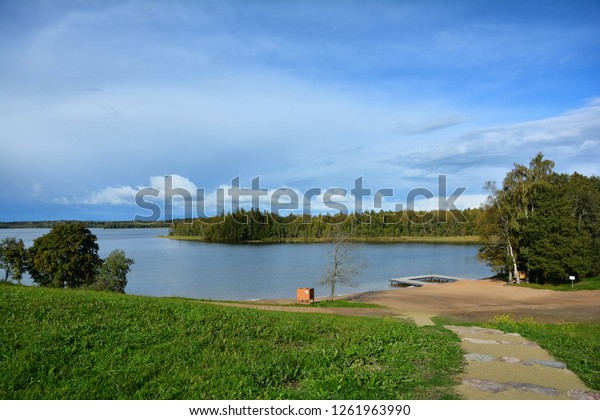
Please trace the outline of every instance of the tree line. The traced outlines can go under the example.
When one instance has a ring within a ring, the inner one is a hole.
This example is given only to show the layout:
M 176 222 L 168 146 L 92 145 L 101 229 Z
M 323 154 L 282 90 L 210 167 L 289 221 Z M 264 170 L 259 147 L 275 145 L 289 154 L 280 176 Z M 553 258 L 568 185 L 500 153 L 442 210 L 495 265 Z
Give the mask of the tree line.
M 489 196 L 478 224 L 478 232 L 482 241 L 478 256 L 497 272 L 506 274 L 511 282 L 531 281 L 538 282 L 566 282 L 571 275 L 580 278 L 600 275 L 600 179 L 596 176 L 588 177 L 577 173 L 563 174 L 554 172 L 554 161 L 546 160 L 540 152 L 527 166 L 515 163 L 513 169 L 505 176 L 501 188 L 489 180 L 486 185 Z
M 0 242 L 0 267 L 4 272 L 4 281 L 12 280 L 20 282 L 24 273 L 28 272 L 35 283 L 44 287 L 67 288 L 84 288 L 118 292 L 123 293 L 127 284 L 127 275 L 134 260 L 126 257 L 125 252 L 121 250 L 113 250 L 106 259 L 101 259 L 98 254 L 99 247 L 96 236 L 82 223 L 59 223 L 50 232 L 36 239 L 32 247 L 26 248 L 23 241 L 12 237 L 6 238 Z
M 476 235 L 476 223 L 481 212 L 480 208 L 461 211 L 439 211 L 423 212 L 411 211 L 395 212 L 387 211 L 329 215 L 300 215 L 292 214 L 284 216 L 266 211 L 238 209 L 234 212 L 212 217 L 174 221 L 169 232 L 172 236 L 194 237 L 209 242 L 236 243 L 254 241 L 277 242 L 302 241 L 306 242 L 328 240 L 334 231 L 340 230 L 346 234 L 350 240 L 358 241 L 362 240 L 393 239 L 404 237 L 432 238 L 439 237 L 463 237 Z
M 43 228 L 47 228 L 51 229 L 60 224 L 71 223 L 80 223 L 89 228 L 118 229 L 145 228 L 165 228 L 170 226 L 170 223 L 158 221 L 151 223 L 141 223 L 133 221 L 83 221 L 62 220 L 58 221 L 24 221 L 0 222 L 0 229 L 20 229 Z

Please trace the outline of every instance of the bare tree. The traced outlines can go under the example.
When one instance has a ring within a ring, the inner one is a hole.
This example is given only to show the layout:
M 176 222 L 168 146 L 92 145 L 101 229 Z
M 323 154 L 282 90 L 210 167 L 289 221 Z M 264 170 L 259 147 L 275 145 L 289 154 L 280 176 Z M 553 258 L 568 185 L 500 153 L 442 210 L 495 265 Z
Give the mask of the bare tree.
M 329 260 L 328 264 L 324 269 L 323 277 L 316 283 L 320 285 L 325 285 L 330 287 L 330 293 L 329 300 L 333 301 L 335 294 L 335 288 L 339 285 L 354 287 L 359 285 L 354 279 L 364 268 L 366 264 L 359 251 L 359 246 L 355 243 L 349 241 L 349 234 L 343 231 L 340 225 L 336 225 L 329 236 L 333 246 L 329 253 Z

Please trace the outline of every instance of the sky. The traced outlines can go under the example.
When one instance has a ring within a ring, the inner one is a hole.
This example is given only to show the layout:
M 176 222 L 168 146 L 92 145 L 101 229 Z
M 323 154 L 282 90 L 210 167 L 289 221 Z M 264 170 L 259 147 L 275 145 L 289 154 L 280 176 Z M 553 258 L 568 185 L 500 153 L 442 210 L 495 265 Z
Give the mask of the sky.
M 555 162 L 557 172 L 600 175 L 600 1 L 251 1 L 16 1 L 0 0 L 0 221 L 81 219 L 85 220 L 130 220 L 149 213 L 134 202 L 137 193 L 147 187 L 159 190 L 157 202 L 165 201 L 165 178 L 194 194 L 198 188 L 205 191 L 206 214 L 215 212 L 216 190 L 224 189 L 227 202 L 233 179 L 239 177 L 240 188 L 249 188 L 256 177 L 268 194 L 285 187 L 301 195 L 314 188 L 348 190 L 348 196 L 335 199 L 353 209 L 349 194 L 358 178 L 370 190 L 392 189 L 394 196 L 384 198 L 384 209 L 406 202 L 410 190 L 428 188 L 435 198 L 418 200 L 420 208 L 436 208 L 439 175 L 447 176 L 447 196 L 460 187 L 466 189 L 453 203 L 459 208 L 477 207 L 486 199 L 482 186 L 487 179 L 500 182 L 515 162 L 525 164 L 539 152 Z M 336 213 L 317 195 L 312 211 Z M 364 209 L 373 208 L 372 197 L 365 200 Z

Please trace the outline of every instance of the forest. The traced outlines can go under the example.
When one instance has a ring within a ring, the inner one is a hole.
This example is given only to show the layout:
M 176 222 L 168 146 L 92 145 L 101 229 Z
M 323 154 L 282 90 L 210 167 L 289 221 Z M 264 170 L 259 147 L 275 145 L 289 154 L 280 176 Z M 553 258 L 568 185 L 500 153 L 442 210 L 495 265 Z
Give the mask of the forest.
M 87 228 L 121 229 L 140 228 L 163 228 L 168 227 L 171 225 L 165 222 L 159 221 L 151 223 L 140 223 L 132 221 L 90 221 L 68 220 L 48 220 L 46 221 L 22 221 L 0 222 L 0 229 L 25 229 L 44 228 L 51 229 L 60 224 L 71 223 L 81 223 Z
M 265 211 L 240 209 L 235 212 L 208 218 L 175 221 L 170 230 L 170 236 L 192 237 L 209 242 L 219 242 L 234 243 L 258 241 L 267 242 L 315 242 L 328 240 L 334 230 L 340 229 L 348 234 L 349 238 L 356 241 L 369 241 L 374 240 L 387 241 L 400 240 L 404 238 L 442 238 L 454 239 L 459 242 L 475 241 L 476 226 L 481 210 L 417 212 L 410 211 L 396 212 L 386 211 L 329 215 L 292 215 L 282 216 Z

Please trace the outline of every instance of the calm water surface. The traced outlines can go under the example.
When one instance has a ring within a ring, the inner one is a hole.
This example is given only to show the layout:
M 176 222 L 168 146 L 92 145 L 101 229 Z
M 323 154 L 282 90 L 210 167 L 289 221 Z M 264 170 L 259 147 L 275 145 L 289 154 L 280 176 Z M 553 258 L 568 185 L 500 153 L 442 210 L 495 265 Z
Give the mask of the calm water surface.
M 164 239 L 157 236 L 167 234 L 167 229 L 91 229 L 98 239 L 101 257 L 105 257 L 114 249 L 121 249 L 136 262 L 128 276 L 127 293 L 156 296 L 176 296 L 196 298 L 239 300 L 267 298 L 294 298 L 296 287 L 315 287 L 316 296 L 328 295 L 326 288 L 315 285 L 327 263 L 327 254 L 331 246 L 327 244 L 289 244 L 243 245 L 210 244 Z M 476 279 L 491 275 L 490 269 L 476 258 L 477 247 L 472 245 L 415 244 L 363 244 L 360 251 L 366 262 L 366 269 L 357 278 L 359 288 L 337 288 L 337 293 L 341 294 L 389 288 L 388 278 L 422 274 L 433 272 L 453 276 Z M 0 229 L 0 239 L 11 236 L 23 239 L 27 246 L 31 246 L 34 239 L 48 232 L 48 229 Z M 28 278 L 25 283 L 32 283 Z

